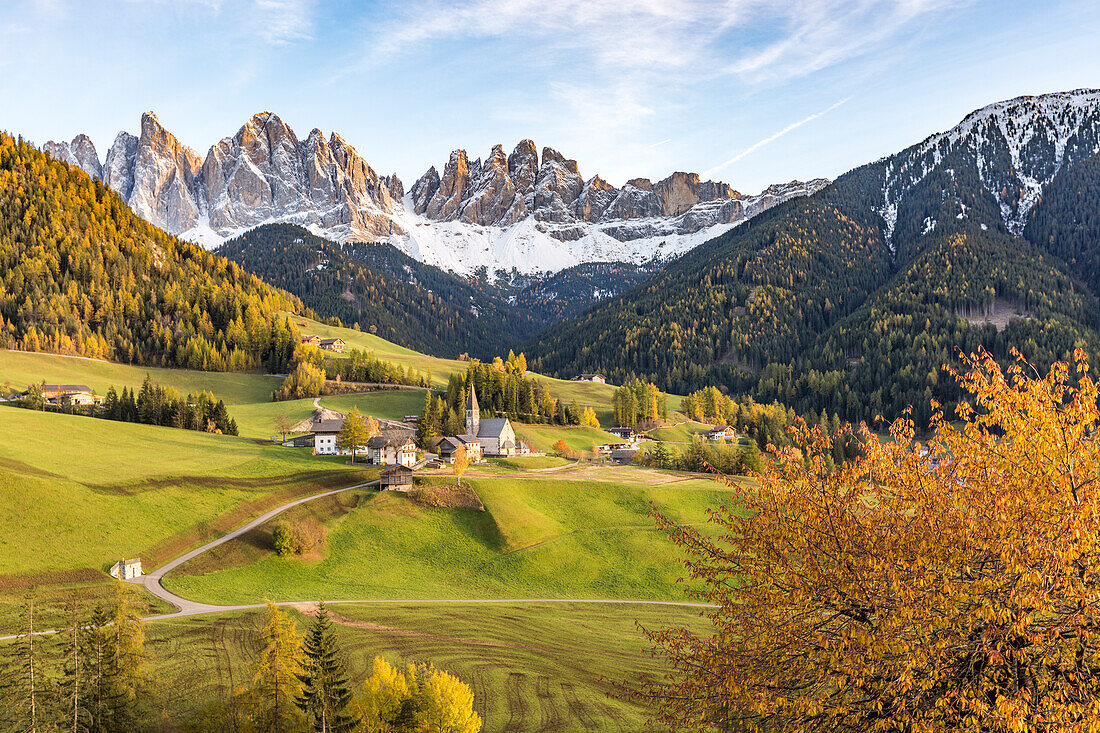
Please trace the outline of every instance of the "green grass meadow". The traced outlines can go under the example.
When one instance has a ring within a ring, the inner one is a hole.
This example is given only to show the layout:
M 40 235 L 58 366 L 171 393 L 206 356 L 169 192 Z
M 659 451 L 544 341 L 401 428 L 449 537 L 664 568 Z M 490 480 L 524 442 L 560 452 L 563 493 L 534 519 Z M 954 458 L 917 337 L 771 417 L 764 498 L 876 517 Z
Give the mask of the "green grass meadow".
M 647 434 L 656 440 L 664 442 L 690 443 L 692 438 L 696 435 L 708 432 L 713 426 L 705 423 L 690 421 L 673 426 L 659 428 L 649 431 Z
M 335 461 L 313 458 L 308 451 L 261 445 L 241 438 L 0 406 L 0 426 L 20 439 L 0 442 L 0 577 L 31 576 L 39 582 L 89 579 L 123 556 L 140 556 L 148 568 L 224 531 L 282 500 L 353 482 L 363 473 Z
M 499 474 L 468 479 L 487 511 L 423 507 L 404 494 L 367 491 L 357 505 L 330 515 L 327 545 L 320 559 L 277 558 L 268 548 L 270 527 L 259 529 L 181 567 L 163 581 L 174 592 L 201 601 L 224 604 L 258 602 L 268 598 L 285 602 L 322 597 L 332 599 L 521 598 L 597 598 L 683 600 L 683 590 L 675 581 L 683 572 L 676 549 L 654 527 L 651 506 L 684 523 L 704 522 L 707 509 L 719 506 L 730 494 L 723 486 L 700 478 L 654 484 L 559 477 L 559 472 L 512 477 L 501 467 Z M 295 513 L 315 512 L 313 507 L 289 511 L 284 518 L 294 521 Z M 431 481 L 451 481 L 443 475 Z
M 642 651 L 649 648 L 636 623 L 647 628 L 675 626 L 702 632 L 708 627 L 698 608 L 641 606 L 597 606 L 586 604 L 505 604 L 407 605 L 387 604 L 334 604 L 330 608 L 356 694 L 377 655 L 396 665 L 427 661 L 462 678 L 471 687 L 485 733 L 536 731 L 657 731 L 663 728 L 649 724 L 650 712 L 636 704 L 612 695 L 612 682 L 629 683 L 662 675 L 665 667 Z M 262 619 L 261 611 L 148 623 L 146 633 L 162 708 L 170 719 L 186 717 L 236 687 L 248 683 L 258 648 L 257 635 Z M 302 632 L 308 620 L 291 610 Z

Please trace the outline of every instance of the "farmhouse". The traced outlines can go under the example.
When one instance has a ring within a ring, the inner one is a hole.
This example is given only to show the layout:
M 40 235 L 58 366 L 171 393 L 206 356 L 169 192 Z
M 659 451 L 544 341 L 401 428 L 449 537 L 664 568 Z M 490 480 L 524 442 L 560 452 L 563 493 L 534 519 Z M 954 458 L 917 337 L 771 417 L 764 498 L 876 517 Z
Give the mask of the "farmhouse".
M 624 426 L 610 427 L 605 431 L 621 439 L 629 441 L 636 441 L 636 433 L 632 427 Z
M 132 559 L 126 560 L 124 559 L 119 561 L 110 568 L 110 576 L 123 580 L 127 580 L 139 577 L 143 573 L 141 559 Z
M 615 462 L 620 464 L 627 465 L 633 463 L 634 459 L 638 452 L 637 448 L 626 448 L 624 449 L 615 449 L 610 452 L 610 459 Z
M 367 452 L 368 462 L 379 465 L 394 465 L 411 466 L 416 463 L 416 444 L 409 432 L 401 430 L 387 430 L 376 436 L 371 437 L 367 443 Z
M 338 454 L 337 439 L 343 425 L 343 418 L 317 420 L 313 426 L 313 439 L 314 453 L 320 455 L 334 455 Z
M 43 396 L 47 404 L 56 405 L 70 405 L 87 406 L 101 403 L 102 398 L 96 395 L 88 385 L 82 384 L 42 384 Z M 26 397 L 28 393 L 24 392 L 21 396 Z
M 597 447 L 599 455 L 604 456 L 609 456 L 616 451 L 629 451 L 633 452 L 637 450 L 637 445 L 633 442 L 619 442 L 617 443 L 610 443 L 598 445 Z
M 320 337 L 316 335 L 301 335 L 301 343 L 304 344 L 313 346 L 320 347 L 321 343 Z
M 735 439 L 737 435 L 733 428 L 727 425 L 717 425 L 707 433 L 708 440 L 717 441 Z
M 604 375 L 597 373 L 583 373 L 573 377 L 571 381 L 583 381 L 604 384 L 606 383 L 606 378 Z
M 343 353 L 345 349 L 345 342 L 339 338 L 327 338 L 323 339 L 320 339 L 318 344 L 321 349 L 332 351 L 338 353 Z
M 381 471 L 379 481 L 379 490 L 403 491 L 407 491 L 411 489 L 413 484 L 413 470 L 405 465 L 396 465 Z

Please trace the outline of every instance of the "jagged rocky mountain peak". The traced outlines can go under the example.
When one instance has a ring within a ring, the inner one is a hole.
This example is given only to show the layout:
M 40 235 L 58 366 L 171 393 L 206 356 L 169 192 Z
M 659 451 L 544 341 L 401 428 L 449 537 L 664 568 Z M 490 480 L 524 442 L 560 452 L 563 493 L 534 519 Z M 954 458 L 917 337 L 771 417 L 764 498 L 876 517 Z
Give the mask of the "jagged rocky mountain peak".
M 397 175 L 379 175 L 342 135 L 314 128 L 302 139 L 276 112 L 264 111 L 252 115 L 235 133 L 216 142 L 202 158 L 176 138 L 150 111 L 142 116 L 139 134 L 119 133 L 101 166 L 88 139 L 46 145 L 50 154 L 78 165 L 101 178 L 143 217 L 172 233 L 212 246 L 247 229 L 269 222 L 293 222 L 336 241 L 387 241 L 424 262 L 467 274 L 483 267 L 490 271 L 551 272 L 586 262 L 646 262 L 674 257 L 784 198 L 781 193 L 743 204 L 729 185 L 700 181 L 696 174 L 678 172 L 655 184 L 639 178 L 619 189 L 598 175 L 583 178 L 577 161 L 548 146 L 540 150 L 532 139 L 521 139 L 508 154 L 502 144 L 493 145 L 484 158 L 470 159 L 465 149 L 455 149 L 441 169 L 432 165 L 407 191 Z
M 78 167 L 95 179 L 102 180 L 105 175 L 94 144 L 88 136 L 83 134 L 79 134 L 69 142 L 49 141 L 43 145 L 43 150 L 52 157 Z

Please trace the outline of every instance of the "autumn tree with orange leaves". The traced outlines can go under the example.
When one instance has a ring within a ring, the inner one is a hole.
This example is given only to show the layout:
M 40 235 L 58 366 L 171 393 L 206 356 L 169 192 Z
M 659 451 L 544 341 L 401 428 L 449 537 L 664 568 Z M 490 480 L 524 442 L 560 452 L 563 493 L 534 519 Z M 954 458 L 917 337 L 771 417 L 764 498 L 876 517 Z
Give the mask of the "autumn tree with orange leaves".
M 734 498 L 703 531 L 658 518 L 687 556 L 691 576 L 702 582 L 698 598 L 714 605 L 711 636 L 674 628 L 648 632 L 658 652 L 672 663 L 669 678 L 631 691 L 654 704 L 664 722 L 689 728 L 747 731 L 987 731 L 1100 732 L 1100 431 L 1097 408 L 1098 387 L 1089 376 L 1086 356 L 1077 351 L 1073 367 L 1056 363 L 1045 378 L 1021 361 L 1004 370 L 985 352 L 964 359 L 964 374 L 949 370 L 972 398 L 959 406 L 954 425 L 937 408 L 926 445 L 917 440 L 912 422 L 900 419 L 891 426 L 892 440 L 881 440 L 864 426 L 859 431 L 865 456 L 831 471 L 825 462 L 832 443 L 816 429 L 802 429 L 794 446 L 777 451 L 755 487 L 729 482 Z

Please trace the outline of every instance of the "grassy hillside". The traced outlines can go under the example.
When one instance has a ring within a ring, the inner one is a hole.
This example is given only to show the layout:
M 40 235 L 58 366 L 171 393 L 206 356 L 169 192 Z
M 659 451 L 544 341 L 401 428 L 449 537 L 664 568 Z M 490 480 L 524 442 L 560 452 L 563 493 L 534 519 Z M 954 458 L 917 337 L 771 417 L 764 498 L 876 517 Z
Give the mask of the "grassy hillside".
M 120 390 L 124 387 L 139 388 L 147 375 L 156 383 L 172 387 L 185 394 L 208 390 L 228 404 L 230 414 L 237 422 L 241 437 L 263 439 L 276 434 L 276 418 L 284 411 L 293 423 L 309 417 L 314 410 L 312 398 L 271 403 L 271 392 L 281 384 L 282 378 L 254 373 L 223 373 L 136 366 L 53 354 L 0 350 L 0 386 L 22 391 L 31 382 L 70 383 L 86 384 L 102 395 L 111 385 Z M 423 390 L 385 391 L 323 398 L 324 406 L 344 413 L 354 404 L 365 414 L 391 419 L 400 419 L 408 408 L 418 413 L 423 403 Z
M 260 445 L 238 438 L 175 429 L 0 407 L 0 419 L 9 438 L 0 444 L 0 492 L 6 498 L 0 506 L 0 577 L 29 576 L 39 583 L 91 579 L 121 557 L 140 556 L 149 568 L 289 497 L 312 493 L 350 482 L 365 474 L 359 469 L 353 473 L 341 462 L 316 459 L 300 451 Z
M 345 328 L 332 326 L 301 316 L 291 316 L 303 333 L 315 333 L 324 338 L 339 337 L 345 341 L 349 349 L 354 348 L 373 351 L 378 358 L 414 367 L 423 373 L 430 371 L 433 385 L 445 386 L 449 377 L 455 373 L 466 373 L 467 363 L 456 359 L 445 359 L 426 355 L 400 346 L 372 334 Z M 602 426 L 612 426 L 612 397 L 615 389 L 613 385 L 574 381 L 537 375 L 540 380 L 544 381 L 553 395 L 568 404 L 575 400 L 581 406 L 592 405 Z M 670 397 L 670 408 L 678 408 L 679 398 Z
M 650 628 L 672 624 L 703 632 L 705 623 L 698 609 L 677 607 L 595 606 L 584 604 L 453 605 L 339 604 L 330 607 L 356 690 L 378 654 L 395 664 L 430 661 L 470 684 L 485 733 L 592 730 L 635 731 L 662 729 L 647 727 L 647 711 L 633 703 L 609 696 L 611 683 L 664 673 L 661 663 L 641 653 L 647 645 L 635 623 Z M 184 719 L 216 698 L 224 699 L 231 688 L 249 681 L 256 648 L 254 640 L 262 620 L 259 612 L 240 613 L 159 622 L 146 627 L 152 668 L 159 680 L 163 706 L 171 719 Z M 307 621 L 295 613 L 300 631 Z
M 689 443 L 695 435 L 708 432 L 713 426 L 709 424 L 693 421 L 687 421 L 679 424 L 652 430 L 648 432 L 649 436 L 659 441 L 666 442 Z
M 683 522 L 704 522 L 707 510 L 724 502 L 729 492 L 712 481 L 693 479 L 675 481 L 651 472 L 623 470 L 612 480 L 589 468 L 515 477 L 513 469 L 501 468 L 469 480 L 487 511 L 425 508 L 403 494 L 366 492 L 357 506 L 348 500 L 340 506 L 301 508 L 291 512 L 325 520 L 330 528 L 324 557 L 316 561 L 275 557 L 270 551 L 269 529 L 259 529 L 185 565 L 165 579 L 166 586 L 184 596 L 216 603 L 260 602 L 266 597 L 282 601 L 319 597 L 341 599 L 604 597 L 638 599 L 681 599 L 682 593 L 674 581 L 683 572 L 673 548 L 654 528 L 651 505 Z

